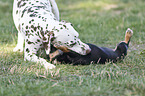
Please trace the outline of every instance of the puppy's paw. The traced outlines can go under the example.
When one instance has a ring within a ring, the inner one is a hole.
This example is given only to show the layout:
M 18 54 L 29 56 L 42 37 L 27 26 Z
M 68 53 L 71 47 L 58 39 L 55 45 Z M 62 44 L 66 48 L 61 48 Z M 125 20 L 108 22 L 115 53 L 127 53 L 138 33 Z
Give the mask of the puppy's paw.
M 133 32 L 129 27 L 126 31 L 126 36 L 131 37 L 133 34 Z
M 129 44 L 129 42 L 133 34 L 133 32 L 129 27 L 126 31 L 125 36 L 125 41 L 124 42 L 128 44 Z

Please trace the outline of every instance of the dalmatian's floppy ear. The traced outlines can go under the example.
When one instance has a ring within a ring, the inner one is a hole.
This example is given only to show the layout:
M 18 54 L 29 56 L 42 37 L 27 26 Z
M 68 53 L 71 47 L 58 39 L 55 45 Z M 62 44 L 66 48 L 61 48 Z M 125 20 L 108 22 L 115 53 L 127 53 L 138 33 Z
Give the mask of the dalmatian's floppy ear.
M 54 38 L 54 35 L 51 31 L 49 34 L 48 42 L 47 40 L 46 44 L 44 44 L 46 53 L 48 55 L 50 52 L 52 39 Z

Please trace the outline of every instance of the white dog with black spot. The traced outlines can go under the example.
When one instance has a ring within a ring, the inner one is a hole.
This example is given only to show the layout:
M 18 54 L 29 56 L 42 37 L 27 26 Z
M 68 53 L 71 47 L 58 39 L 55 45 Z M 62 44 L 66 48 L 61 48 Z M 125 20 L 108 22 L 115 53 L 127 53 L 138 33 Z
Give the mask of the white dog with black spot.
M 91 50 L 88 45 L 87 45 L 81 41 L 78 37 L 79 35 L 77 31 L 72 27 L 71 23 L 70 23 L 63 21 L 59 21 L 59 11 L 56 3 L 55 0 L 14 0 L 13 9 L 13 17 L 15 25 L 18 31 L 18 41 L 17 45 L 14 49 L 13 51 L 15 52 L 18 51 L 22 52 L 23 50 L 23 45 L 25 40 L 24 56 L 24 60 L 25 60 L 42 63 L 41 64 L 47 69 L 51 69 L 56 67 L 54 65 L 49 63 L 44 59 L 37 56 L 36 55 L 38 51 L 40 48 L 44 48 L 47 54 L 49 54 L 51 49 L 50 46 L 51 44 L 57 48 L 60 49 L 60 53 L 67 52 L 71 50 L 82 55 L 84 55 L 88 54 Z

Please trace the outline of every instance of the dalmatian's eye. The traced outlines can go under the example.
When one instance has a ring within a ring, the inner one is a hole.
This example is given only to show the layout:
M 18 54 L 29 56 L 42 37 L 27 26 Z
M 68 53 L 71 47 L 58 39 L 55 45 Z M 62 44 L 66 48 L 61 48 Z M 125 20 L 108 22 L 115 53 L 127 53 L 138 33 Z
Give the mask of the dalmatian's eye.
M 71 44 L 70 43 L 70 47 L 74 47 L 72 46 L 76 45 L 76 42 Z
M 72 23 L 69 25 L 74 26 Z
M 58 43 L 61 43 L 61 41 L 58 41 Z
M 73 36 L 76 38 L 78 38 L 78 36 Z
M 80 48 L 83 50 L 85 50 L 85 48 L 83 47 Z

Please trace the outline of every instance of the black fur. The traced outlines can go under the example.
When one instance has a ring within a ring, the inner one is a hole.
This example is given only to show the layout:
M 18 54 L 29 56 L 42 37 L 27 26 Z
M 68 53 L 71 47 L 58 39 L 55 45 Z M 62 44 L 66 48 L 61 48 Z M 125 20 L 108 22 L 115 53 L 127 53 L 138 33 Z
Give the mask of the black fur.
M 103 64 L 107 62 L 117 62 L 119 60 L 123 59 L 127 54 L 128 44 L 124 43 L 126 42 L 122 42 L 118 44 L 116 50 L 114 50 L 109 48 L 103 47 L 97 47 L 96 45 L 90 44 L 88 42 L 89 47 L 91 48 L 91 52 L 87 55 L 80 55 L 76 53 L 72 52 L 67 53 L 63 53 L 63 55 L 60 55 L 56 57 L 57 61 L 65 63 L 70 63 L 75 65 L 78 64 L 82 64 L 84 65 L 92 63 L 98 63 Z M 52 48 L 52 52 L 56 50 L 53 46 Z

